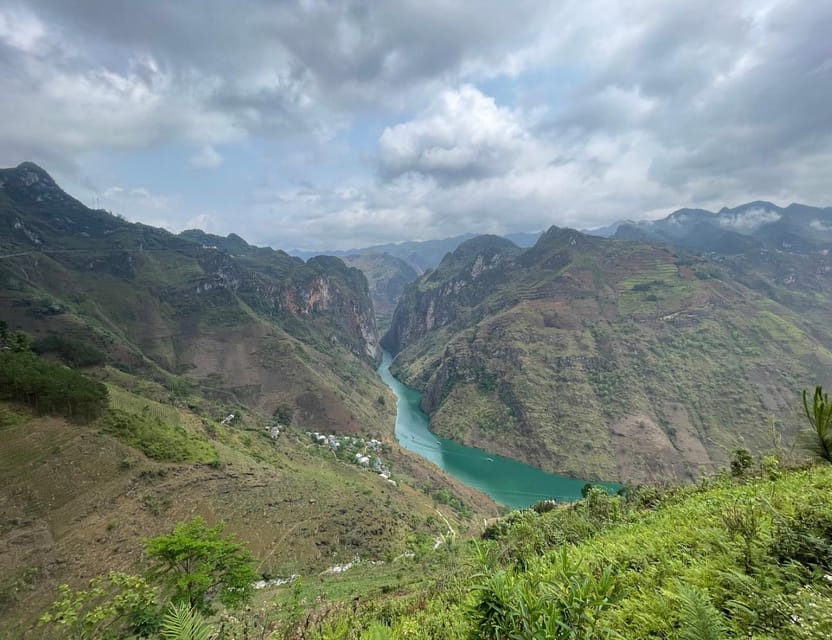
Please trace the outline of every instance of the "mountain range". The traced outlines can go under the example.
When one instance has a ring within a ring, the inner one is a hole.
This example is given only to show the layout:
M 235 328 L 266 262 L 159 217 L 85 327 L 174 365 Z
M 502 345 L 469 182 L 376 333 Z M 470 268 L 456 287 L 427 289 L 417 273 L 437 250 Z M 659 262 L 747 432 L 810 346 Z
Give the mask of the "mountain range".
M 434 522 L 439 514 L 460 532 L 497 513 L 495 503 L 394 445 L 395 398 L 374 372 L 380 357 L 375 315 L 364 274 L 335 257 L 323 256 L 304 261 L 280 251 L 252 246 L 237 236 L 218 237 L 193 230 L 177 235 L 88 208 L 64 192 L 41 167 L 25 163 L 0 173 L 0 357 L 37 373 L 52 371 L 105 386 L 106 408 L 93 419 L 52 413 L 33 400 L 38 387 L 0 390 L 0 636 L 21 637 L 54 598 L 56 585 L 67 582 L 77 586 L 97 574 L 137 567 L 143 540 L 195 515 L 223 523 L 259 557 L 259 570 L 266 578 L 324 569 L 360 557 L 376 559 L 404 554 L 413 539 L 430 541 L 447 528 Z M 9 338 L 23 331 L 38 355 L 27 361 L 10 351 Z M 372 452 L 372 468 L 356 464 L 355 453 Z M 32 375 L 21 385 L 41 384 Z
M 740 447 L 759 452 L 771 443 L 771 420 L 788 439 L 795 435 L 804 419 L 799 410 L 798 392 L 828 378 L 832 370 L 832 331 L 822 318 L 832 303 L 832 261 L 819 238 L 810 254 L 755 249 L 739 256 L 700 256 L 666 244 L 621 239 L 623 226 L 614 238 L 593 237 L 574 230 L 553 227 L 530 249 L 522 249 L 502 237 L 484 236 L 464 242 L 436 268 L 405 289 L 382 344 L 396 355 L 394 370 L 405 382 L 424 391 L 423 404 L 437 433 L 550 470 L 577 476 L 634 481 L 695 477 L 724 464 L 730 451 Z
M 679 209 L 662 220 L 618 223 L 612 233 L 618 238 L 659 242 L 698 252 L 710 252 L 720 254 L 737 254 L 756 249 L 785 251 L 793 253 L 805 254 L 826 250 L 832 242 L 832 207 L 822 208 L 798 204 L 780 207 L 769 202 L 755 201 L 732 208 L 724 208 L 716 213 L 700 209 Z
M 680 210 L 659 221 L 619 223 L 587 232 L 551 227 L 547 232 L 505 237 L 472 235 L 302 258 L 251 244 L 235 234 L 222 237 L 194 229 L 175 234 L 83 206 L 32 162 L 0 171 L 0 315 L 4 332 L 28 333 L 40 363 L 58 363 L 106 386 L 109 400 L 102 415 L 89 421 L 53 415 L 7 400 L 0 401 L 0 533 L 0 618 L 24 627 L 49 603 L 54 585 L 135 564 L 141 539 L 194 514 L 225 521 L 258 556 L 265 576 L 322 569 L 353 556 L 391 557 L 447 531 L 474 532 L 497 505 L 396 445 L 393 432 L 395 399 L 376 374 L 382 347 L 395 354 L 394 373 L 420 392 L 435 433 L 573 477 L 628 482 L 697 478 L 723 466 L 736 448 L 759 453 L 793 441 L 803 422 L 798 393 L 832 374 L 832 256 L 832 209 L 755 202 L 722 211 Z M 396 486 L 357 465 L 353 456 L 373 438 L 381 442 L 379 465 L 393 469 Z

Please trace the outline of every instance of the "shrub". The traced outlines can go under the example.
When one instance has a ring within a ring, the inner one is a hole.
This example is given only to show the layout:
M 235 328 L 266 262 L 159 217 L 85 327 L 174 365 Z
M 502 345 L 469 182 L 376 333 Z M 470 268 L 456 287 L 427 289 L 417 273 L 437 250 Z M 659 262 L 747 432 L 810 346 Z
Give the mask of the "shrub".
M 805 412 L 817 438 L 814 442 L 814 449 L 819 456 L 825 460 L 832 462 L 832 405 L 829 401 L 828 394 L 824 394 L 821 386 L 816 386 L 811 405 L 809 403 L 807 390 L 803 391 L 802 395 Z
M 62 415 L 72 419 L 91 420 L 99 416 L 108 404 L 108 394 L 106 386 L 88 378 L 64 366 L 38 357 L 30 352 L 12 352 L 0 352 L 0 399 L 13 400 L 28 404 L 41 413 L 50 413 Z
M 90 581 L 88 588 L 74 591 L 66 584 L 59 585 L 59 597 L 40 619 L 40 624 L 59 628 L 62 637 L 114 639 L 139 635 L 143 637 L 157 629 L 160 619 L 160 613 L 157 603 L 158 589 L 147 582 L 144 578 L 112 571 L 106 576 L 97 577 Z
M 746 449 L 742 448 L 738 448 L 732 452 L 732 455 L 730 463 L 731 472 L 734 477 L 741 477 L 753 466 L 753 459 L 750 452 Z
M 216 451 L 211 444 L 187 432 L 183 427 L 168 425 L 160 419 L 147 413 L 133 414 L 117 409 L 110 409 L 102 419 L 101 423 L 105 431 L 143 452 L 149 458 L 163 462 L 202 462 L 211 463 L 217 459 Z

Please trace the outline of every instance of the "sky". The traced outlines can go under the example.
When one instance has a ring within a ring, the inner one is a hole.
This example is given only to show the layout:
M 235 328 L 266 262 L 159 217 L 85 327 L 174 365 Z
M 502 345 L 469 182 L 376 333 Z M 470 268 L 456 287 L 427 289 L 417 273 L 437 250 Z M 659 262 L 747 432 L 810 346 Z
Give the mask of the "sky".
M 545 229 L 552 225 L 588 228 L 623 219 L 657 218 L 681 207 L 721 208 L 753 200 L 832 206 L 832 1 L 685 1 L 391 0 L 366 2 L 310 0 L 145 0 L 136 3 L 105 0 L 0 0 L 0 167 L 37 161 L 70 193 L 86 204 L 176 232 L 193 227 L 224 235 L 234 232 L 255 244 L 312 250 L 343 249 L 393 241 L 433 239 L 469 232 L 504 233 Z

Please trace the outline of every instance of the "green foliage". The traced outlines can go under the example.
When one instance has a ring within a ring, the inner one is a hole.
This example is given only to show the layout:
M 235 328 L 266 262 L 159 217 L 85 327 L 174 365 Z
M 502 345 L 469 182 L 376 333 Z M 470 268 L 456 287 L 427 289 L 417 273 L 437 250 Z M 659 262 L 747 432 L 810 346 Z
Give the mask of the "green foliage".
M 653 280 L 648 282 L 643 282 L 637 283 L 632 286 L 631 290 L 635 292 L 645 292 L 649 291 L 654 288 L 664 286 L 664 280 Z
M 58 630 L 60 637 L 67 638 L 105 640 L 122 638 L 130 634 L 145 636 L 158 628 L 160 613 L 157 605 L 158 589 L 141 577 L 118 572 L 112 572 L 105 576 L 97 577 L 90 581 L 88 588 L 75 591 L 65 584 L 59 586 L 59 597 L 40 619 L 40 624 Z
M 792 514 L 776 514 L 774 522 L 774 532 L 770 546 L 770 553 L 781 564 L 796 563 L 814 571 L 832 569 L 832 507 L 828 502 L 809 506 L 803 504 Z
M 587 498 L 576 503 L 544 510 L 537 507 L 513 512 L 501 520 L 487 527 L 483 533 L 483 539 L 496 541 L 499 549 L 498 555 L 501 559 L 513 562 L 518 567 L 525 567 L 530 559 L 560 545 L 578 543 L 591 537 L 608 526 L 624 518 L 624 499 L 619 496 L 610 496 L 603 487 L 588 485 Z
M 832 463 L 832 403 L 829 402 L 828 395 L 823 393 L 822 386 L 818 385 L 815 389 L 810 406 L 807 390 L 803 390 L 802 397 L 806 416 L 814 430 L 816 436 L 815 449 L 820 457 Z
M 147 410 L 137 414 L 111 408 L 101 419 L 101 424 L 105 431 L 140 450 L 151 459 L 164 462 L 200 462 L 209 463 L 217 459 L 217 452 L 210 443 L 187 432 L 182 426 L 169 424 Z
M 12 352 L 17 353 L 27 353 L 32 351 L 32 340 L 29 335 L 22 331 L 15 331 L 9 339 L 9 347 Z
M 370 626 L 361 636 L 361 640 L 394 640 L 394 637 L 390 628 L 382 623 L 377 622 L 373 622 Z
M 710 601 L 706 592 L 697 588 L 678 583 L 676 586 L 674 595 L 679 604 L 680 629 L 675 638 L 679 640 L 719 640 L 724 637 L 724 626 L 721 614 Z
M 443 583 L 408 596 L 399 594 L 381 610 L 339 618 L 341 632 L 330 637 L 357 639 L 372 620 L 390 627 L 392 637 L 419 640 L 431 638 L 510 640 L 529 638 L 667 638 L 671 640 L 746 638 L 798 640 L 832 638 L 832 558 L 832 467 L 826 465 L 803 470 L 782 470 L 777 478 L 744 476 L 740 481 L 726 475 L 693 486 L 637 487 L 625 499 L 590 488 L 584 501 L 539 513 L 534 510 L 515 511 L 487 529 L 482 540 L 472 547 L 467 558 L 479 571 L 468 578 L 462 566 L 448 566 L 447 571 L 460 576 L 458 583 Z
M 758 539 L 763 525 L 763 520 L 759 504 L 755 501 L 738 501 L 733 504 L 726 505 L 722 513 L 723 522 L 730 537 L 741 540 L 745 573 L 750 573 L 753 559 L 754 546 Z
M 84 367 L 104 364 L 107 360 L 105 355 L 87 343 L 58 335 L 53 334 L 34 342 L 33 348 L 35 352 L 42 355 L 48 353 L 56 354 L 63 362 L 73 367 Z
M 35 408 L 37 412 L 58 414 L 73 419 L 90 420 L 99 416 L 108 404 L 108 394 L 106 386 L 90 379 L 62 365 L 42 359 L 30 352 L 14 351 L 0 352 L 0 399 L 23 402 Z
M 738 477 L 742 476 L 753 466 L 753 458 L 750 452 L 746 449 L 742 448 L 738 448 L 732 452 L 730 464 L 732 476 Z
M 472 514 L 470 507 L 446 488 L 441 488 L 432 492 L 431 495 L 437 503 L 448 505 L 462 517 L 468 517 Z
M 212 612 L 211 600 L 216 598 L 228 607 L 238 607 L 250 599 L 253 589 L 252 584 L 258 577 L 253 567 L 253 557 L 243 546 L 222 535 L 223 526 L 208 527 L 202 518 L 197 517 L 187 522 L 178 524 L 171 534 L 145 540 L 145 551 L 155 563 L 150 575 L 159 580 L 165 587 L 173 603 L 185 603 L 202 613 Z
M 294 408 L 292 405 L 285 403 L 280 403 L 275 409 L 273 413 L 273 417 L 277 422 L 278 424 L 286 426 L 291 425 L 294 414 Z
M 770 480 L 775 480 L 779 478 L 782 472 L 779 458 L 773 455 L 763 455 L 760 461 L 760 466 L 762 474 Z
M 787 622 L 781 637 L 787 640 L 828 640 L 832 635 L 832 592 L 827 585 L 804 585 L 794 593 L 782 594 L 777 595 L 774 600 L 775 608 Z
M 183 603 L 176 604 L 170 603 L 161 624 L 160 635 L 165 640 L 210 640 L 216 636 L 212 627 L 206 622 L 201 613 Z
M 609 566 L 597 572 L 586 570 L 582 563 L 571 558 L 564 548 L 553 558 L 551 566 L 538 568 L 520 577 L 511 571 L 501 570 L 483 576 L 474 588 L 475 602 L 470 614 L 475 630 L 474 637 L 486 640 L 530 640 L 538 638 L 572 640 L 609 637 L 611 631 L 602 623 L 601 616 L 620 596 L 619 586 Z

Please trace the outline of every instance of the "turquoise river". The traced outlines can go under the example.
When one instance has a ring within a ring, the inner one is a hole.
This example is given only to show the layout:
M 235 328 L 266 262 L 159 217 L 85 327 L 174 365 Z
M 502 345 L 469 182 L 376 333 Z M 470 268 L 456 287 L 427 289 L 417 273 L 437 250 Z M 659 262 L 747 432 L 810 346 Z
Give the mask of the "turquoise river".
M 548 473 L 520 462 L 460 444 L 433 434 L 429 429 L 429 418 L 420 408 L 421 394 L 397 380 L 389 371 L 393 357 L 385 351 L 378 372 L 381 378 L 391 389 L 397 397 L 397 413 L 395 433 L 400 445 L 432 462 L 465 484 L 487 494 L 500 504 L 513 508 L 522 508 L 544 499 L 554 498 L 560 501 L 572 501 L 580 498 L 585 481 Z M 609 489 L 619 485 L 608 484 Z

